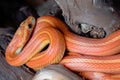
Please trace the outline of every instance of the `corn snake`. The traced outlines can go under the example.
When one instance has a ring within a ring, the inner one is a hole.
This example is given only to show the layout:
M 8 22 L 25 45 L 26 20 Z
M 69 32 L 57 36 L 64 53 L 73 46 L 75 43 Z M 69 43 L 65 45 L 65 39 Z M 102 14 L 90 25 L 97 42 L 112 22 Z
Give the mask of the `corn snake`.
M 28 24 L 34 25 L 30 22 L 33 21 L 33 17 L 29 17 L 26 21 L 23 22 L 15 34 L 15 36 L 13 38 L 11 42 L 7 48 L 6 53 L 6 58 L 8 63 L 15 66 L 19 66 L 26 63 L 29 67 L 34 68 L 36 70 L 44 66 L 44 65 L 48 65 L 48 63 L 58 63 L 61 59 L 63 56 L 65 49 L 65 44 L 63 36 L 60 32 L 54 29 L 54 28 L 49 29 L 46 27 L 51 25 L 45 25 L 47 26 L 38 31 L 33 33 L 33 35 L 37 35 L 36 36 L 32 36 L 30 40 L 29 39 L 27 39 L 31 36 L 29 35 L 24 35 L 26 34 L 26 30 L 28 30 L 30 34 L 31 28 L 32 30 L 34 26 L 32 26 L 29 30 Z M 44 51 L 39 54 L 39 52 L 49 43 L 50 43 L 48 49 Z M 44 59 L 45 57 L 47 57 L 45 58 L 50 60 L 46 60 Z M 45 23 L 41 23 L 42 26 Z M 54 48 L 54 50 L 51 50 L 51 48 Z M 52 55 L 50 54 L 55 53 Z M 28 27 L 27 28 L 27 29 L 24 28 Z M 28 42 L 27 42 L 28 40 L 30 41 Z M 51 57 L 50 59 L 48 58 Z M 42 64 L 39 63 L 44 63 Z M 57 37 L 57 41 L 56 39 Z M 33 46 L 34 44 L 34 48 Z M 31 63 L 32 61 L 32 65 Z M 55 45 L 57 46 L 54 46 Z M 41 55 L 42 54 L 44 55 Z M 33 64 L 34 63 L 36 64 Z
M 6 50 L 6 59 L 8 63 L 15 66 L 19 66 L 26 63 L 26 65 L 34 69 L 39 69 L 44 66 L 49 65 L 47 64 L 59 63 L 59 62 L 67 67 L 72 70 L 75 71 L 95 71 L 107 73 L 120 73 L 120 68 L 119 70 L 120 65 L 120 61 L 119 57 L 120 55 L 116 53 L 119 53 L 120 45 L 119 40 L 120 42 L 120 31 L 117 31 L 113 33 L 107 37 L 102 39 L 94 39 L 82 37 L 70 32 L 66 25 L 61 21 L 58 19 L 54 17 L 49 16 L 45 16 L 37 19 L 36 26 L 34 29 L 35 24 L 33 18 L 29 20 L 29 18 L 25 20 L 27 21 L 25 22 L 23 22 L 18 30 L 15 35 L 17 37 L 13 39 L 9 45 Z M 51 43 L 49 41 L 49 38 L 52 43 L 56 43 L 52 45 L 55 48 L 50 47 L 49 49 L 44 51 L 39 54 L 37 53 L 40 52 L 47 44 Z M 63 59 L 61 62 L 60 61 L 62 58 L 65 51 L 65 46 L 69 52 L 74 52 L 73 55 L 73 56 L 68 56 L 64 58 Z M 102 64 L 103 62 L 104 64 L 103 60 L 107 60 L 106 63 L 105 62 L 106 67 L 102 66 L 100 69 L 99 64 L 100 63 Z M 27 25 L 32 24 L 32 28 L 24 28 L 24 26 L 29 26 Z M 94 67 L 91 66 L 87 67 L 89 66 L 86 67 L 88 61 L 91 65 L 95 66 Z M 76 54 L 79 56 L 74 56 L 74 54 L 79 53 L 83 55 L 83 56 Z M 30 36 L 32 31 L 33 31 L 32 37 L 29 39 Z M 55 49 L 56 53 L 56 57 L 53 53 Z M 21 37 L 25 38 L 25 43 L 24 40 L 21 40 Z M 17 47 L 15 44 L 18 42 L 20 42 L 19 45 L 17 43 Z M 24 29 L 20 30 L 22 25 Z M 41 35 L 43 30 L 43 34 L 41 37 L 40 33 Z M 25 32 L 21 32 L 25 30 L 27 30 Z M 40 45 L 42 45 L 41 47 L 37 47 Z M 51 52 L 49 56 L 48 57 L 49 52 Z M 46 63 L 44 61 L 50 61 Z M 117 66 L 113 67 L 113 64 Z M 100 62 L 98 63 L 95 63 L 95 61 L 98 62 Z M 59 34 L 57 35 L 55 37 L 55 34 Z M 40 41 L 36 39 L 41 39 Z M 59 51 L 61 53 L 58 55 Z M 27 31 L 28 36 L 26 34 Z M 19 36 L 18 38 L 18 34 L 20 34 Z M 35 46 L 33 45 L 38 44 Z M 110 62 L 110 64 L 108 63 L 107 62 Z M 96 66 L 93 65 L 97 65 L 98 66 Z M 89 69 L 89 70 L 87 69 L 88 67 Z M 28 23 L 31 22 L 33 23 Z M 60 37 L 57 36 L 59 35 Z M 64 39 L 63 37 L 64 34 Z M 64 40 L 65 37 L 65 42 Z M 24 41 L 22 42 L 19 41 Z M 13 47 L 12 49 L 10 48 Z M 118 55 L 113 55 L 116 54 Z M 42 58 L 41 60 L 39 59 Z M 53 38 L 52 36 L 53 34 Z M 22 48 L 21 46 L 22 44 Z

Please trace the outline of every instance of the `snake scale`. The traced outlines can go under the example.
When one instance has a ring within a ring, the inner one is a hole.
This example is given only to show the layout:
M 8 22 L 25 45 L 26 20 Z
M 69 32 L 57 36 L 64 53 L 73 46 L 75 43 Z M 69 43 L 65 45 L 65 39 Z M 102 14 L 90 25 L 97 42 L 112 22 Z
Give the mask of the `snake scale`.
M 19 66 L 25 64 L 31 68 L 35 69 L 36 70 L 40 69 L 50 64 L 53 64 L 58 63 L 62 64 L 66 67 L 74 71 L 81 72 L 86 72 L 85 74 L 90 74 L 88 73 L 90 70 L 91 73 L 98 72 L 108 74 L 120 74 L 120 54 L 118 54 L 120 51 L 120 30 L 117 31 L 106 37 L 102 39 L 95 39 L 83 37 L 73 33 L 68 29 L 67 25 L 57 18 L 52 16 L 44 16 L 37 19 L 37 21 L 35 21 L 34 17 L 31 16 L 26 19 L 26 20 L 22 22 L 20 26 L 16 32 L 12 40 L 8 46 L 5 54 L 7 62 L 11 65 L 15 66 Z M 69 51 L 67 56 L 64 56 L 65 50 Z M 118 78 L 120 78 L 120 76 L 117 76 L 117 78 L 113 78 L 114 80 Z M 92 80 L 95 80 L 95 77 L 92 77 Z M 90 77 L 87 75 L 84 76 L 88 78 Z M 46 48 L 47 46 L 47 50 Z

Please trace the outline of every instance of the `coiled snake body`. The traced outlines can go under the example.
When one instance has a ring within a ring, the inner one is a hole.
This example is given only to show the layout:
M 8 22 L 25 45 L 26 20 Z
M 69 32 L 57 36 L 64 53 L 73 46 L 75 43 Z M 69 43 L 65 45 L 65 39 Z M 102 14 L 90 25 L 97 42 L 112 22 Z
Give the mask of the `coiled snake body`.
M 113 33 L 107 37 L 103 39 L 94 39 L 82 37 L 75 34 L 69 31 L 69 30 L 65 24 L 57 18 L 50 16 L 45 16 L 43 17 L 38 18 L 36 24 L 34 18 L 32 17 L 27 18 L 24 22 L 22 22 L 20 26 L 16 32 L 12 40 L 8 46 L 6 50 L 6 59 L 8 63 L 14 66 L 19 66 L 23 64 L 25 64 L 30 67 L 36 70 L 37 70 L 46 66 L 50 64 L 56 63 L 60 63 L 59 62 L 68 68 L 74 71 L 79 71 L 77 72 L 86 71 L 91 71 L 102 72 L 112 74 L 119 74 L 120 72 L 120 54 L 116 54 L 120 52 L 120 30 L 117 31 Z M 64 53 L 66 48 L 69 52 L 68 55 L 70 55 L 63 58 Z M 46 50 L 42 51 L 46 45 L 48 45 L 49 44 L 48 48 Z M 72 52 L 72 56 L 71 54 Z

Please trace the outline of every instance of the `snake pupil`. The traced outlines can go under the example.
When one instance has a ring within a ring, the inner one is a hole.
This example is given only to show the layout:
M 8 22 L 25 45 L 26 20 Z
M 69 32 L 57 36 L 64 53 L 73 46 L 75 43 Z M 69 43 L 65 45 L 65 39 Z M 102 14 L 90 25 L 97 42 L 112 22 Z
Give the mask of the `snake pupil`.
M 32 28 L 32 24 L 29 24 L 28 27 L 31 28 Z

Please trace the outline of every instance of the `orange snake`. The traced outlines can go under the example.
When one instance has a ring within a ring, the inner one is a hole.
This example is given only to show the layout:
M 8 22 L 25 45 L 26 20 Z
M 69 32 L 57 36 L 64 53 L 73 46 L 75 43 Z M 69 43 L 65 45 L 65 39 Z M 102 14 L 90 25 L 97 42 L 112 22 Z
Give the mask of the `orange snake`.
M 51 64 L 54 63 L 58 63 L 61 59 L 63 56 L 65 49 L 65 42 L 62 34 L 58 31 L 53 28 L 48 28 L 48 26 L 52 26 L 48 24 L 46 24 L 46 26 L 44 23 L 40 23 L 42 27 L 43 26 L 45 25 L 46 27 L 42 28 L 41 29 L 37 31 L 32 34 L 33 35 L 30 40 L 29 39 L 32 29 L 33 29 L 35 24 L 34 22 L 34 18 L 32 17 L 30 17 L 22 23 L 17 31 L 14 36 L 11 42 L 8 46 L 6 50 L 6 59 L 8 63 L 15 66 L 19 66 L 26 63 L 26 65 L 27 65 L 32 68 L 36 69 L 36 70 L 45 66 L 51 63 Z M 40 52 L 48 43 L 49 44 L 49 48 L 48 46 L 47 50 Z M 28 25 L 31 25 L 31 27 L 30 29 Z M 29 43 L 28 41 L 29 40 Z
M 53 63 L 58 63 L 61 61 L 61 63 L 70 69 L 76 71 L 95 71 L 107 73 L 120 73 L 120 58 L 119 60 L 120 54 L 118 54 L 120 51 L 120 30 L 113 33 L 107 37 L 102 39 L 94 39 L 82 37 L 70 32 L 66 25 L 63 22 L 56 18 L 51 16 L 44 16 L 37 19 L 36 26 L 35 23 L 34 18 L 32 17 L 27 18 L 24 22 L 22 22 L 20 26 L 14 36 L 12 40 L 8 46 L 6 50 L 6 59 L 8 63 L 14 66 L 19 66 L 26 63 L 26 65 L 36 70 Z M 62 59 L 62 58 L 65 51 L 65 46 L 69 52 L 73 52 L 73 55 L 69 56 L 68 56 Z M 47 50 L 40 52 L 46 45 L 49 45 L 47 49 Z M 74 52 L 75 54 L 77 53 L 84 54 L 82 55 L 77 54 L 78 56 L 74 56 Z M 29 24 L 33 26 L 29 27 Z M 117 54 L 117 55 L 113 55 L 115 54 Z M 35 29 L 34 27 L 35 25 Z M 64 34 L 64 38 L 63 36 Z M 65 41 L 64 39 L 65 37 Z

